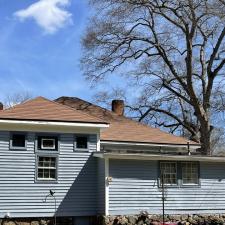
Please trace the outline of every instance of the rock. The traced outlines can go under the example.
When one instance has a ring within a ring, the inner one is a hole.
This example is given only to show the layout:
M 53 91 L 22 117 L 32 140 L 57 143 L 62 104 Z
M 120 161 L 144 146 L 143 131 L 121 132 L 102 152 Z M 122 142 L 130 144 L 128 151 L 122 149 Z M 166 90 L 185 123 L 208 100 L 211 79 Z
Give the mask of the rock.
M 176 221 L 180 221 L 181 220 L 181 216 L 179 215 L 169 215 L 169 219 L 174 222 Z
M 147 217 L 153 221 L 159 221 L 159 216 L 157 215 L 150 215 Z
M 141 220 L 137 222 L 137 225 L 144 225 L 144 221 L 142 220 Z
M 5 225 L 15 225 L 17 224 L 13 221 L 7 221 L 2 223 Z
M 40 225 L 48 225 L 47 221 L 42 219 L 40 221 Z
M 22 221 L 18 222 L 17 221 L 17 225 L 30 225 L 30 222 Z
M 39 225 L 39 221 L 33 221 L 32 220 L 31 225 Z
M 128 224 L 128 220 L 124 215 L 123 217 L 119 219 L 120 224 L 123 225 L 127 225 Z
M 133 225 L 135 225 L 137 221 L 137 217 L 135 216 L 128 216 L 128 222 Z
M 180 218 L 182 221 L 186 221 L 188 219 L 188 215 L 186 214 L 182 214 L 180 217 Z
M 151 221 L 151 225 L 159 225 L 161 224 L 157 221 L 153 221 L 152 223 Z

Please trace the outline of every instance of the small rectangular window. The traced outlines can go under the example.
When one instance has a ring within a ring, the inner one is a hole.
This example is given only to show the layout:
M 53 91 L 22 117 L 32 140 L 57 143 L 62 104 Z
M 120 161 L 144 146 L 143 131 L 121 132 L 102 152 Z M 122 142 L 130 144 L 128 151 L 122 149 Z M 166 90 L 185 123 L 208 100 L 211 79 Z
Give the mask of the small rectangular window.
M 182 184 L 185 185 L 198 185 L 199 183 L 199 178 L 198 163 L 194 162 L 182 162 Z
M 88 149 L 88 136 L 76 136 L 76 149 Z
M 160 162 L 160 184 L 161 186 L 163 181 L 164 185 L 177 185 L 177 166 L 176 162 Z
M 41 148 L 44 149 L 55 149 L 55 139 L 53 138 L 42 138 L 41 141 Z
M 10 148 L 15 149 L 26 149 L 26 134 L 18 133 L 12 133 L 11 136 L 10 144 Z
M 50 157 L 42 156 L 38 156 L 37 177 L 38 180 L 56 180 L 57 178 L 57 162 L 56 157 Z
M 55 136 L 39 136 L 38 139 L 38 150 L 44 150 L 57 151 L 58 149 L 58 138 Z

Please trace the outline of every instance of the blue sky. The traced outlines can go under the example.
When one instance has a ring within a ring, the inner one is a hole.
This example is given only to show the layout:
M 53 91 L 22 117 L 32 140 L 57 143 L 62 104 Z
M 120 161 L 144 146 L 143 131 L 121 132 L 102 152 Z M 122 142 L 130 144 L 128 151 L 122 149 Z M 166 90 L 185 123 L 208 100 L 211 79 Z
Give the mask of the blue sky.
M 35 96 L 41 95 L 52 99 L 64 95 L 81 97 L 90 100 L 95 90 L 90 90 L 88 82 L 83 77 L 79 67 L 79 61 L 81 54 L 81 48 L 80 43 L 88 18 L 90 10 L 88 7 L 87 0 L 22 0 L 16 1 L 0 0 L 0 101 L 4 100 L 6 96 L 21 92 L 28 92 Z

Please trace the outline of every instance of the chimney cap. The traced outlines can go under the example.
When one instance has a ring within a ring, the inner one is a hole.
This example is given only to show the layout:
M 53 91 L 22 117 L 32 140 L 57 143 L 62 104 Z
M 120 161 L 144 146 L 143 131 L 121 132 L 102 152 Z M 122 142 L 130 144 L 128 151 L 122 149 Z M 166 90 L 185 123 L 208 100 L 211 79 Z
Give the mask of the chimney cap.
M 4 106 L 2 102 L 0 102 L 0 110 L 3 110 L 4 108 Z
M 120 99 L 116 99 L 112 100 L 112 111 L 118 115 L 121 116 L 124 114 L 124 101 Z

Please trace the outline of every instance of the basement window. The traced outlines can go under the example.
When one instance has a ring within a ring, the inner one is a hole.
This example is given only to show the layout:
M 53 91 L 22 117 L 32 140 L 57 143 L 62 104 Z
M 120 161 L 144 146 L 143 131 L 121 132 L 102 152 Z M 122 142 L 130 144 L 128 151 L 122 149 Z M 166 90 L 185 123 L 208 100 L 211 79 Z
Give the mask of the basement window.
M 37 180 L 50 181 L 48 180 L 53 181 L 57 179 L 57 157 L 56 157 L 38 156 L 37 176 Z
M 26 134 L 24 133 L 13 133 L 11 134 L 10 143 L 10 149 L 17 150 L 25 150 L 26 148 Z

